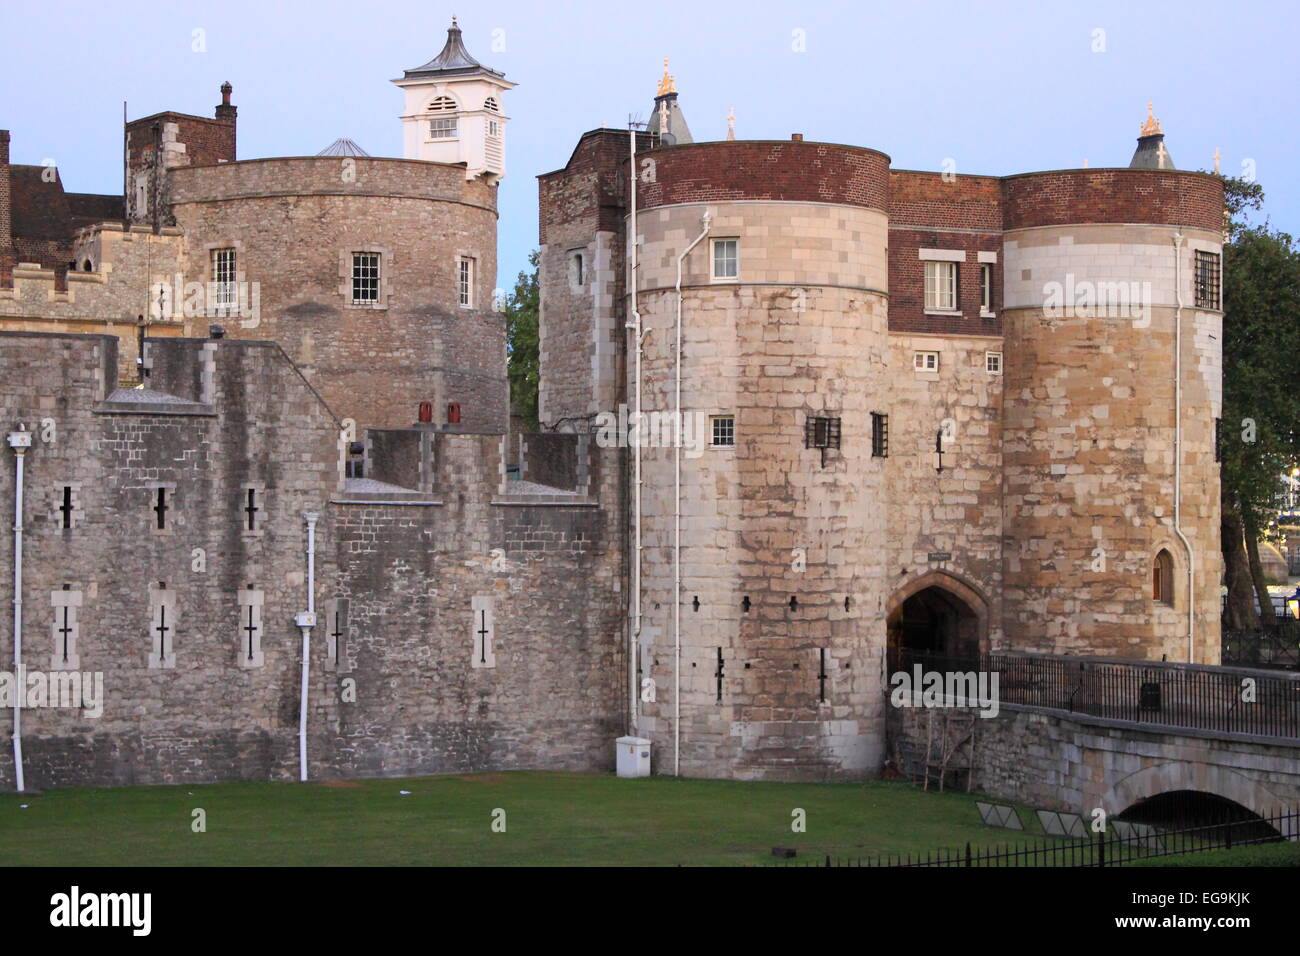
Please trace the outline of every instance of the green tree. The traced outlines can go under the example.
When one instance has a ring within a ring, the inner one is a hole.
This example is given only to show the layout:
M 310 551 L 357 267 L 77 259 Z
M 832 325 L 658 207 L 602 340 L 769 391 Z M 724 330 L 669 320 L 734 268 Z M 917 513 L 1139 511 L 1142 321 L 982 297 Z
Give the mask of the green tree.
M 1231 629 L 1258 629 L 1261 624 L 1254 600 L 1267 612 L 1270 605 L 1258 551 L 1258 540 L 1274 507 L 1283 471 L 1298 462 L 1297 429 L 1300 425 L 1300 388 L 1296 388 L 1300 363 L 1300 253 L 1290 235 L 1246 221 L 1245 210 L 1260 208 L 1264 196 L 1258 184 L 1227 178 L 1228 237 L 1223 260 L 1223 402 L 1221 440 L 1222 547 L 1228 596 L 1224 611 L 1224 626 Z M 1265 626 L 1273 624 L 1271 612 L 1264 614 Z
M 539 350 L 539 310 L 540 302 L 538 277 L 539 251 L 533 251 L 529 258 L 531 272 L 520 271 L 514 289 L 507 297 L 502 310 L 506 320 L 508 375 L 512 410 L 522 416 L 527 428 L 535 431 L 538 427 Z

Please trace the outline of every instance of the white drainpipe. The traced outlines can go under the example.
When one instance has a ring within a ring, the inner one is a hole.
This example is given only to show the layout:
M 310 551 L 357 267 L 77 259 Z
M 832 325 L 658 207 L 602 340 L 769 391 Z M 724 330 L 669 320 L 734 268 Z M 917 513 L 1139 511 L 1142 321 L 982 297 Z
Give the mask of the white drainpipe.
M 21 738 L 21 711 L 23 698 L 25 694 L 25 678 L 22 661 L 22 629 L 23 553 L 22 549 L 23 521 L 24 471 L 25 452 L 31 445 L 31 436 L 26 430 L 24 425 L 20 424 L 18 431 L 8 434 L 8 443 L 14 450 L 16 457 L 16 476 L 14 505 L 13 596 L 13 629 L 15 680 L 17 684 L 13 708 L 13 748 L 16 789 L 19 793 L 25 789 Z
M 308 780 L 307 760 L 307 723 L 309 692 L 309 669 L 310 637 L 315 621 L 315 575 L 314 571 L 315 553 L 315 526 L 320 514 L 306 511 L 303 516 L 307 523 L 307 592 L 308 610 L 296 617 L 302 634 L 299 743 L 300 782 Z
M 1175 410 L 1175 477 L 1174 500 L 1174 528 L 1186 551 L 1188 564 L 1187 583 L 1187 641 L 1188 663 L 1195 663 L 1194 656 L 1195 559 L 1193 550 L 1181 527 L 1181 358 L 1181 347 L 1182 335 L 1181 320 L 1183 305 L 1181 278 L 1181 248 L 1184 237 L 1176 232 L 1172 236 L 1175 247 L 1176 335 L 1175 358 L 1176 401 Z
M 629 175 L 631 216 L 630 221 L 630 273 L 629 278 L 632 322 L 628 324 L 635 336 L 635 424 L 638 439 L 634 445 L 634 526 L 633 592 L 635 603 L 633 614 L 633 627 L 629 642 L 629 735 L 638 736 L 638 702 L 639 690 L 636 678 L 641 628 L 642 605 L 641 588 L 642 548 L 641 502 L 642 480 L 641 433 L 642 397 L 641 378 L 643 331 L 638 305 L 638 239 L 635 155 L 636 151 L 636 129 L 632 126 L 629 130 Z
M 676 320 L 676 365 L 675 404 L 676 409 L 675 478 L 674 550 L 674 580 L 673 609 L 675 654 L 674 673 L 674 777 L 679 775 L 680 751 L 681 683 L 680 679 L 681 649 L 680 619 L 681 593 L 680 533 L 681 527 L 681 453 L 683 425 L 681 396 L 682 372 L 682 319 L 683 297 L 681 290 L 684 259 L 708 235 L 712 215 L 706 210 L 701 221 L 703 230 L 677 258 L 676 295 L 677 299 Z

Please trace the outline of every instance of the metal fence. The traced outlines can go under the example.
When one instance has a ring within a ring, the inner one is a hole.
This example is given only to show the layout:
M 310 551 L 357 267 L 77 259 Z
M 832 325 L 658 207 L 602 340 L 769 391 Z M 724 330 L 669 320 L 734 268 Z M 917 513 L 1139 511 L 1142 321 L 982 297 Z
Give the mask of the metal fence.
M 1286 670 L 1300 670 L 1300 622 L 1290 616 L 1278 619 L 1277 628 L 1257 631 L 1241 631 L 1223 630 L 1221 658 L 1224 666 L 1255 667 Z
M 1294 676 L 1225 667 L 1043 655 L 984 654 L 967 657 L 945 657 L 898 650 L 889 656 L 890 675 L 903 670 L 911 674 L 918 664 L 925 672 L 955 673 L 978 672 L 998 674 L 998 703 L 1042 707 L 1105 718 L 1178 728 L 1300 739 L 1300 673 Z
M 929 868 L 936 867 L 1097 867 L 1114 866 L 1149 859 L 1278 842 L 1300 831 L 1300 809 L 1269 814 L 1252 821 L 1166 829 L 1121 836 L 1113 830 L 1085 838 L 1039 840 L 982 847 L 946 848 L 911 854 L 846 857 L 819 856 L 813 859 L 772 861 L 768 866 Z

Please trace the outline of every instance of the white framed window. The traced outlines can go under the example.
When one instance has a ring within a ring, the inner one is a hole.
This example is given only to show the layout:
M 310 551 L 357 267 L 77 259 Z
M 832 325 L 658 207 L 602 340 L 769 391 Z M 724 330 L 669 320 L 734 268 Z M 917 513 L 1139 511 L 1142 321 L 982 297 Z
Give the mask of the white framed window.
M 712 241 L 712 278 L 716 280 L 730 280 L 738 278 L 738 239 L 716 239 Z
M 352 252 L 351 298 L 354 304 L 371 304 L 380 302 L 380 254 L 376 252 Z
M 717 447 L 735 446 L 735 425 L 734 416 L 730 415 L 723 415 L 710 417 L 711 427 L 711 445 Z
M 924 309 L 934 311 L 954 312 L 957 308 L 957 263 L 944 261 L 925 261 L 924 266 Z
M 457 279 L 458 283 L 458 295 L 459 305 L 463 308 L 474 308 L 474 302 L 475 260 L 470 257 L 461 256 L 458 261 Z
M 979 267 L 980 271 L 980 302 L 981 314 L 992 314 L 993 290 L 993 265 L 989 263 L 981 263 Z
M 457 121 L 455 117 L 443 117 L 430 120 L 430 139 L 451 139 L 457 137 Z
M 494 119 L 488 120 L 488 136 L 494 138 L 500 137 L 500 125 L 498 121 Z
M 939 367 L 939 351 L 916 351 L 914 354 L 914 369 L 918 371 L 937 371 Z
M 986 371 L 990 374 L 1001 375 L 1003 370 L 1002 359 L 1002 353 L 999 351 L 986 351 L 985 355 L 986 367 Z
M 236 250 L 232 248 L 218 248 L 211 251 L 211 274 L 214 287 L 214 306 L 219 310 L 234 308 L 237 304 L 236 267 Z

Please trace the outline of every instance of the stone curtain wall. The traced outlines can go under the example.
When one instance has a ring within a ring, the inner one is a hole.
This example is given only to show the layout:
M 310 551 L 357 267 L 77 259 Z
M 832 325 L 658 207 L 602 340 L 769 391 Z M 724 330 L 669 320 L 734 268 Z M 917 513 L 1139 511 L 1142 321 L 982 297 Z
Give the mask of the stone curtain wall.
M 68 585 L 83 595 L 78 646 L 80 671 L 104 673 L 104 716 L 93 720 L 74 710 L 28 709 L 23 716 L 25 767 L 29 787 L 285 778 L 296 771 L 299 635 L 291 616 L 306 607 L 303 510 L 320 510 L 337 469 L 337 425 L 272 344 L 180 340 L 152 343 L 157 364 L 200 362 L 203 349 L 211 354 L 211 404 L 112 414 L 95 408 L 111 337 L 56 336 L 33 345 L 30 335 L 0 334 L 6 382 L 0 419 L 7 423 L 54 418 L 57 430 L 53 445 L 37 440 L 28 456 L 24 572 L 24 658 L 29 670 L 49 670 L 54 619 L 50 595 Z M 261 667 L 241 668 L 243 616 L 236 595 L 250 587 L 264 593 Z M 170 621 L 174 668 L 147 666 L 158 635 L 151 630 L 151 590 L 164 589 L 175 603 Z M 258 533 L 245 534 L 244 489 L 249 481 L 261 485 Z M 62 487 L 75 483 L 79 517 L 71 530 L 60 528 Z M 332 578 L 329 525 L 318 528 L 321 580 Z M 0 475 L 0 496 L 12 503 L 14 466 L 8 448 Z M 156 530 L 156 486 L 167 488 L 167 529 Z M 313 719 L 319 726 L 324 694 L 319 670 L 313 691 Z M 12 619 L 6 615 L 2 628 L 5 659 L 12 660 Z M 12 752 L 5 747 L 3 785 L 13 786 Z M 0 550 L 12 581 L 12 545 Z M 4 711 L 0 733 L 11 734 L 12 711 Z
M 30 670 L 48 669 L 53 651 L 54 593 L 66 584 L 79 595 L 78 670 L 104 673 L 104 714 L 95 720 L 74 709 L 24 710 L 25 771 L 29 787 L 296 778 L 300 635 L 292 616 L 306 607 L 305 510 L 321 512 L 317 533 L 318 625 L 313 633 L 309 725 L 310 774 L 315 778 L 534 767 L 592 770 L 612 767 L 612 739 L 624 731 L 623 568 L 618 527 L 598 505 L 495 504 L 502 478 L 500 435 L 415 433 L 430 454 L 420 457 L 392 431 L 370 444 L 370 452 L 420 459 L 425 505 L 353 503 L 338 494 L 339 423 L 272 343 L 180 339 L 150 342 L 157 387 L 181 400 L 134 411 L 120 400 L 106 405 L 116 362 L 113 337 L 0 333 L 0 366 L 11 385 L 0 398 L 0 418 L 38 429 L 47 416 L 58 425 L 54 444 L 37 442 L 27 458 L 24 658 Z M 152 610 L 161 593 L 171 601 L 173 668 L 150 667 Z M 244 614 L 240 592 L 260 592 L 260 663 L 242 667 Z M 474 668 L 474 608 L 491 602 L 495 667 Z M 620 492 L 618 468 L 596 456 L 586 468 L 602 501 Z M 339 661 L 328 661 L 331 601 L 345 606 Z M 61 528 L 64 485 L 75 487 L 75 526 Z M 249 534 L 244 509 L 249 485 L 257 486 L 258 527 Z M 14 465 L 6 447 L 0 498 L 12 502 Z M 156 489 L 167 489 L 168 528 L 156 530 Z M 0 622 L 0 655 L 12 660 L 11 616 Z M 0 753 L 0 786 L 13 786 L 12 750 Z M 12 581 L 12 545 L 0 546 L 0 570 Z M 0 735 L 9 738 L 12 710 L 0 712 Z

